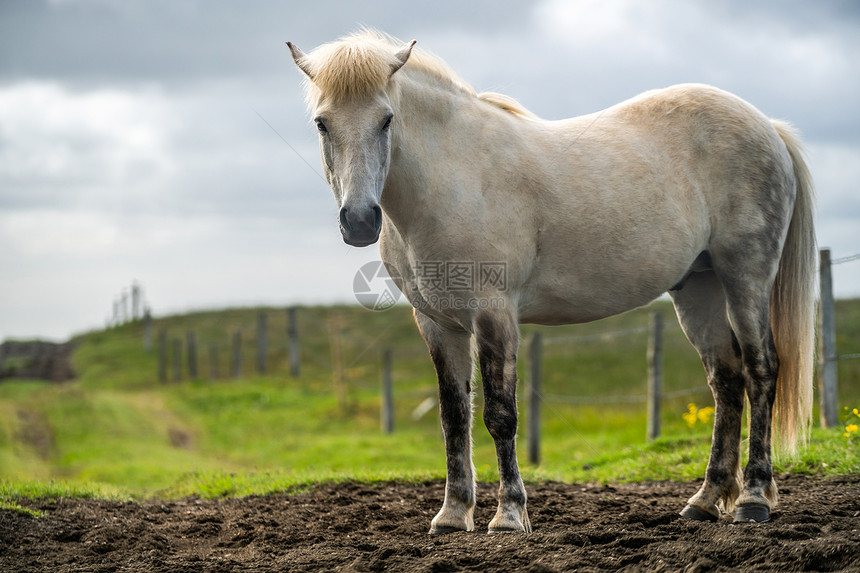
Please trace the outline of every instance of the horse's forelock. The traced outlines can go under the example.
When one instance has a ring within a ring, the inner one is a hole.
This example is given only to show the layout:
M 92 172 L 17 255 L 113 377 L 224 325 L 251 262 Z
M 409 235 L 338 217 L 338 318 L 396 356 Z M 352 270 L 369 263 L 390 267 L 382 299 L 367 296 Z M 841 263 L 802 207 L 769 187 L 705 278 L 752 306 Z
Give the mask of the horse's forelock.
M 365 33 L 320 46 L 307 56 L 307 61 L 313 86 L 325 96 L 334 100 L 359 96 L 376 91 L 384 87 L 398 62 L 394 47 L 383 39 L 369 35 Z

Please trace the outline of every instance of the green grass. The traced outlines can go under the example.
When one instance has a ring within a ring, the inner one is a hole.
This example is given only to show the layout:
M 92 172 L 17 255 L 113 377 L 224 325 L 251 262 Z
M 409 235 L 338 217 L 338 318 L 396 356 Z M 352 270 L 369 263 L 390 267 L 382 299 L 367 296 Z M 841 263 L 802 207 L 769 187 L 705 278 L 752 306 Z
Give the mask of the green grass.
M 89 499 L 114 499 L 119 500 L 130 499 L 130 494 L 118 488 L 89 484 L 20 479 L 14 480 L 0 479 L 0 510 L 6 510 L 34 517 L 43 517 L 47 513 L 22 506 L 19 501 L 26 499 L 48 501 L 64 498 Z
M 410 413 L 436 391 L 434 370 L 407 307 L 398 307 L 382 313 L 344 306 L 300 308 L 302 374 L 297 380 L 288 376 L 285 344 L 286 314 L 283 309 L 268 309 L 269 368 L 266 375 L 255 374 L 256 309 L 234 309 L 163 318 L 155 322 L 171 341 L 194 331 L 198 341 L 199 378 L 178 382 L 158 382 L 156 351 L 144 351 L 142 325 L 134 324 L 78 336 L 74 359 L 79 378 L 62 386 L 36 381 L 3 381 L 0 391 L 0 507 L 22 512 L 21 497 L 217 497 L 300 490 L 318 482 L 354 479 L 370 482 L 398 479 L 419 481 L 444 477 L 444 450 L 436 407 L 415 421 Z M 664 391 L 700 388 L 700 393 L 663 400 L 663 439 L 646 443 L 644 403 L 574 404 L 549 401 L 542 411 L 542 463 L 537 467 L 526 463 L 525 440 L 520 440 L 519 456 L 525 479 L 591 482 L 701 478 L 708 458 L 710 426 L 702 422 L 689 429 L 681 417 L 690 401 L 701 407 L 713 405 L 698 358 L 674 322 L 670 305 L 661 301 L 651 307 L 588 325 L 542 328 L 545 337 L 586 335 L 646 326 L 650 310 L 662 310 L 666 318 Z M 605 339 L 545 345 L 543 394 L 598 399 L 645 394 L 645 333 Z M 776 460 L 776 472 L 833 474 L 860 473 L 860 443 L 839 430 L 815 430 L 810 446 L 795 461 Z M 381 351 L 394 348 L 395 433 L 388 435 L 379 430 Z M 481 421 L 482 394 L 477 387 L 474 459 L 480 481 L 497 481 L 494 445 Z M 838 353 L 856 352 L 860 345 L 860 301 L 837 301 Z M 840 362 L 840 405 L 860 406 L 860 360 Z M 245 344 L 240 379 L 228 378 L 231 336 L 239 331 Z M 217 347 L 219 379 L 209 380 L 209 348 Z M 521 381 L 528 377 L 527 351 L 519 364 Z M 527 408 L 521 403 L 520 434 L 527 430 Z M 342 364 L 342 384 L 338 384 L 332 364 Z M 524 342 L 537 327 L 522 327 Z

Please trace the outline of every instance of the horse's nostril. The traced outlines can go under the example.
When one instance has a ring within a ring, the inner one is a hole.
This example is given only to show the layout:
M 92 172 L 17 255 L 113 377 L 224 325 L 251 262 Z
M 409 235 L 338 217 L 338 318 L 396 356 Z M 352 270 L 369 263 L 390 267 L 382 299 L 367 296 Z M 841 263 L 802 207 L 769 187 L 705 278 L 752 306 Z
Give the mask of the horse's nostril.
M 347 216 L 349 210 L 345 207 L 340 209 L 339 218 L 341 226 L 345 229 L 349 229 L 350 227 Z
M 376 205 L 372 208 L 374 216 L 374 228 L 378 229 L 381 225 L 382 215 L 381 207 L 378 205 Z

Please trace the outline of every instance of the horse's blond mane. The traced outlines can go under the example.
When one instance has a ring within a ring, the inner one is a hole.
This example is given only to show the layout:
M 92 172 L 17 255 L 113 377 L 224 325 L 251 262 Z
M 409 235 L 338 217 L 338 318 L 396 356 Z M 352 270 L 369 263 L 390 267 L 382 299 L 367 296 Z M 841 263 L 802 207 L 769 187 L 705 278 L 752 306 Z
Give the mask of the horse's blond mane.
M 305 57 L 303 63 L 314 79 L 307 84 L 309 103 L 319 95 L 335 100 L 360 96 L 380 90 L 387 85 L 393 69 L 398 63 L 394 52 L 405 44 L 394 38 L 369 29 L 365 29 L 333 42 L 321 45 Z M 515 115 L 532 118 L 536 117 L 514 99 L 501 94 L 489 93 L 477 94 L 473 87 L 458 77 L 443 60 L 422 50 L 415 49 L 406 64 L 411 69 L 419 69 L 456 90 L 462 90 Z
M 512 114 L 531 119 L 538 119 L 538 117 L 513 98 L 503 94 L 492 92 L 483 92 L 476 97 Z
M 363 31 L 333 42 L 321 45 L 305 57 L 304 63 L 313 79 L 309 87 L 315 88 L 327 97 L 335 100 L 358 96 L 378 90 L 386 85 L 391 75 L 392 68 L 397 62 L 391 44 L 382 36 L 367 31 Z

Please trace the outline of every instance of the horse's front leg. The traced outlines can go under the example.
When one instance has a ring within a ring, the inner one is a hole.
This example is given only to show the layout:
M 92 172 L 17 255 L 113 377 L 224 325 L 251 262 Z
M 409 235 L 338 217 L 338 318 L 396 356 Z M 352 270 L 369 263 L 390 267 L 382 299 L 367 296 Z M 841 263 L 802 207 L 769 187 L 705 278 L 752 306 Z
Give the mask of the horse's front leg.
M 471 353 L 471 335 L 465 331 L 455 331 L 440 326 L 416 310 L 415 315 L 418 326 L 428 346 L 438 377 L 441 422 L 445 438 L 447 462 L 447 474 L 445 496 L 443 507 L 431 522 L 430 535 L 464 530 L 474 531 L 475 482 L 471 442 L 472 408 L 471 378 L 474 358 Z
M 483 419 L 495 443 L 500 476 L 499 503 L 496 514 L 489 524 L 489 533 L 513 531 L 532 531 L 526 508 L 526 493 L 519 471 L 516 453 L 517 409 L 516 394 L 517 379 L 516 372 L 516 360 L 519 334 L 516 319 L 505 313 L 487 313 L 479 316 L 476 322 L 476 335 L 485 401 Z

